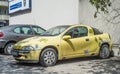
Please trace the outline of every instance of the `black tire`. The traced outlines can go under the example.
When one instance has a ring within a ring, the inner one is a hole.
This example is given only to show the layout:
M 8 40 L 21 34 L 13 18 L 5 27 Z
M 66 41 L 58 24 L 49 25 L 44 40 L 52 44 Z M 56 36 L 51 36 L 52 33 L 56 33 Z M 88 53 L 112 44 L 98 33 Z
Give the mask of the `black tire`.
M 5 46 L 4 50 L 4 54 L 9 55 L 11 55 L 12 46 L 16 43 L 9 43 Z
M 2 48 L 0 48 L 0 53 L 4 53 L 4 49 Z
M 110 57 L 114 57 L 114 53 L 113 50 L 111 50 L 110 55 Z
M 105 44 L 106 45 L 102 45 L 99 53 L 99 58 L 104 59 L 106 59 L 110 57 L 110 53 L 109 46 Z
M 58 59 L 58 55 L 56 51 L 52 48 L 47 48 L 43 50 L 40 56 L 39 61 L 40 64 L 45 67 L 51 66 L 55 65 Z

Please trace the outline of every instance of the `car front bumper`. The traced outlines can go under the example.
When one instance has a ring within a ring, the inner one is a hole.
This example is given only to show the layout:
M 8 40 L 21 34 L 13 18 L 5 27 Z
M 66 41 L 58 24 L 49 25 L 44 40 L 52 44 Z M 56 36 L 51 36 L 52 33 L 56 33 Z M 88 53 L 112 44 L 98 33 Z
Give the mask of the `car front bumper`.
M 32 50 L 28 52 L 19 50 L 12 50 L 11 52 L 16 61 L 28 63 L 35 63 L 33 62 L 37 63 L 39 61 L 39 57 L 41 50 Z

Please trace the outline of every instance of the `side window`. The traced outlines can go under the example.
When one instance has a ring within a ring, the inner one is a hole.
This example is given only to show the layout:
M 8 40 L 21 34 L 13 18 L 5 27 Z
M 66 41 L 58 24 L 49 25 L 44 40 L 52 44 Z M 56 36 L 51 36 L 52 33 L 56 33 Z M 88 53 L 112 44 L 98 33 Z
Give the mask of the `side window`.
M 82 37 L 89 35 L 88 34 L 88 29 L 85 27 L 78 27 L 79 35 L 77 36 Z
M 94 35 L 98 35 L 103 33 L 98 30 L 99 29 L 93 28 L 94 34 Z
M 69 35 L 73 38 L 77 38 L 78 36 L 78 29 L 77 28 L 73 28 L 69 30 L 65 35 Z
M 32 35 L 32 31 L 30 27 L 24 26 L 25 27 L 21 27 L 21 33 L 24 34 Z
M 21 32 L 20 31 L 20 27 L 18 27 L 14 29 L 14 32 L 20 34 Z
M 52 35 L 57 35 L 61 32 L 59 32 L 59 28 L 58 28 L 54 29 L 54 31 L 52 33 Z
M 45 31 L 42 29 L 43 28 L 32 26 L 34 27 L 32 27 L 35 34 L 35 35 L 39 35 Z
M 85 27 L 76 27 L 71 29 L 64 35 L 70 35 L 72 38 L 83 37 L 88 35 L 88 29 Z

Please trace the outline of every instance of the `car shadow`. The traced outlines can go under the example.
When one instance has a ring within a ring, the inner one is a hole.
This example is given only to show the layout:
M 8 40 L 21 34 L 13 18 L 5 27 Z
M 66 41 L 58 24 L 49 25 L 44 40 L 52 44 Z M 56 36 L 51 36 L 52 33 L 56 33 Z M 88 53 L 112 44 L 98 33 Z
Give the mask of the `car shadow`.
M 83 58 L 77 58 L 71 59 L 61 60 L 56 63 L 56 65 L 69 64 L 77 62 L 86 61 L 90 60 L 89 61 L 93 60 L 97 60 L 97 57 L 85 57 Z M 23 66 L 21 65 L 26 66 L 31 66 L 32 68 L 32 66 L 36 67 L 43 66 L 41 64 L 37 63 L 23 63 L 17 62 L 15 63 L 14 64 L 14 65 L 18 65 Z
M 17 60 L 14 64 L 14 65 L 25 66 L 30 66 L 33 67 L 31 66 L 37 67 L 42 66 L 38 63 L 25 63 L 17 62 Z
M 87 61 L 95 60 L 99 60 L 99 58 L 97 57 L 83 57 L 79 58 L 67 59 L 58 61 L 56 65 L 67 64 L 78 62 Z

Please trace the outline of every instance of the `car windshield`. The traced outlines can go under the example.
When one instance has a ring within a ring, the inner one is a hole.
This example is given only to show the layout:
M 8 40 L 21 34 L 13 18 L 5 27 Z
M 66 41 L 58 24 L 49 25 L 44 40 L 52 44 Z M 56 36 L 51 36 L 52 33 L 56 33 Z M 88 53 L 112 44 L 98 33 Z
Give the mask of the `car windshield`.
M 70 26 L 68 25 L 64 26 L 60 26 L 54 27 L 41 34 L 41 36 L 56 36 L 60 34 L 64 31 Z

